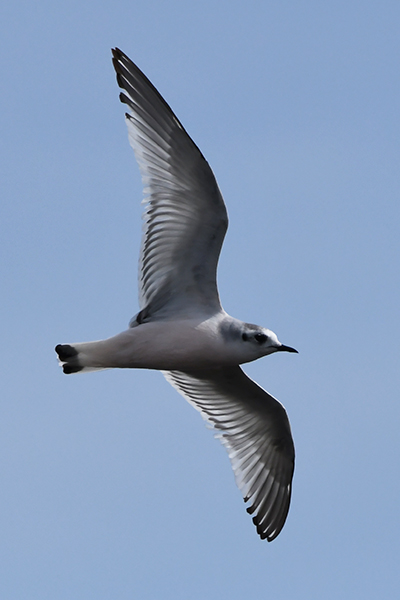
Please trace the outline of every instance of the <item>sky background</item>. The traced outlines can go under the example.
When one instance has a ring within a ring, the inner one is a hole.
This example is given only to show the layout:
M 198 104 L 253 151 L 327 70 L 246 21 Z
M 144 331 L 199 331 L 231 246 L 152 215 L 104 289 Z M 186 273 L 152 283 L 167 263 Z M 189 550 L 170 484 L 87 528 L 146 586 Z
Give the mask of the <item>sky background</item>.
M 397 597 L 399 586 L 400 525 L 399 278 L 400 5 L 397 1 L 313 0 L 71 1 L 13 1 L 0 8 L 1 62 L 0 128 L 2 293 L 1 344 L 2 384 L 0 422 L 0 596 L 2 600 L 189 600 L 240 599 L 353 600 Z M 247 366 L 245 371 L 285 405 L 291 422 L 297 455 L 291 510 L 282 533 L 272 544 L 259 540 L 234 481 L 227 455 L 197 414 L 156 372 L 110 371 L 65 377 L 56 363 L 55 344 L 106 338 L 124 329 L 137 308 L 137 263 L 141 232 L 141 181 L 127 135 L 110 56 L 110 47 L 118 46 L 140 66 L 166 99 L 211 164 L 227 204 L 230 226 L 219 265 L 219 286 L 223 307 L 233 316 L 268 327 L 300 354 L 277 354 Z

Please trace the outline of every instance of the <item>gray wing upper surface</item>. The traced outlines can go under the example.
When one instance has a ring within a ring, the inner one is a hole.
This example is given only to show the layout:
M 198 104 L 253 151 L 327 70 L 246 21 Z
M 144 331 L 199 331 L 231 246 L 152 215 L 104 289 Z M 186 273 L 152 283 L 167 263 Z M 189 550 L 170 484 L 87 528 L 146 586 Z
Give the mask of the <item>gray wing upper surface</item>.
M 126 118 L 130 141 L 140 168 L 144 185 L 146 208 L 144 218 L 145 224 L 140 255 L 139 284 L 140 317 L 141 321 L 151 318 L 168 318 L 192 312 L 212 313 L 220 309 L 216 280 L 216 272 L 219 255 L 228 224 L 226 209 L 214 175 L 200 151 L 188 135 L 165 101 L 147 78 L 129 58 L 116 48 L 113 52 L 113 62 L 117 75 L 117 83 L 123 90 L 119 97 L 129 108 Z
M 279 402 L 256 384 L 238 367 L 203 371 L 183 372 L 176 371 L 162 372 L 166 378 L 188 402 L 198 410 L 202 416 L 217 432 L 217 436 L 227 449 L 235 475 L 236 482 L 243 495 L 245 502 L 249 503 L 247 510 L 253 517 L 253 521 L 261 538 L 271 541 L 279 534 L 285 522 L 289 508 L 291 495 L 291 485 L 294 468 L 294 447 L 289 423 L 285 409 Z

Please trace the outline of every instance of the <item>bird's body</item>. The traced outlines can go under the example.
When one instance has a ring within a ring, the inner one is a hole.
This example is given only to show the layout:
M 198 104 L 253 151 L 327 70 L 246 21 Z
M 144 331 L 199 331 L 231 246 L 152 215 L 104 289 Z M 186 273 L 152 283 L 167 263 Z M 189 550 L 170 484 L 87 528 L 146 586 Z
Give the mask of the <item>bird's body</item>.
M 268 348 L 255 344 L 243 343 L 243 336 L 249 328 L 249 335 L 257 331 L 263 335 L 257 326 L 243 323 L 221 311 L 211 316 L 195 318 L 152 321 L 138 325 L 105 340 L 73 344 L 73 348 L 79 353 L 79 371 L 112 368 L 141 368 L 161 370 L 190 370 L 227 367 L 250 362 L 268 353 Z M 271 353 L 277 350 L 272 346 Z
M 217 263 L 228 223 L 225 205 L 212 171 L 201 153 L 158 92 L 140 70 L 120 50 L 112 50 L 118 83 L 124 90 L 119 99 L 129 106 L 130 113 L 126 115 L 130 141 L 142 172 L 146 195 L 145 229 L 140 257 L 139 284 L 140 312 L 131 322 L 129 329 L 108 339 L 92 342 L 57 345 L 56 350 L 65 373 L 115 368 L 140 368 L 161 370 L 166 378 L 202 415 L 215 430 L 228 451 L 237 481 L 261 538 L 274 539 L 283 527 L 289 507 L 294 463 L 294 448 L 286 412 L 280 403 L 247 377 L 239 365 L 278 351 L 297 352 L 292 348 L 282 345 L 273 331 L 232 318 L 221 308 L 216 281 Z

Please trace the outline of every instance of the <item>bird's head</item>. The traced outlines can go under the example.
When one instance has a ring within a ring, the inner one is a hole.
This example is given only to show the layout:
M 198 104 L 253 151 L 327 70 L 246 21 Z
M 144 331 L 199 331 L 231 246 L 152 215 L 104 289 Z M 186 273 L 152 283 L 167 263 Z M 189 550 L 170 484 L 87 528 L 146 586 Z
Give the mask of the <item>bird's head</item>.
M 241 340 L 243 344 L 247 345 L 249 350 L 251 349 L 251 355 L 253 353 L 259 357 L 282 351 L 297 353 L 297 350 L 291 347 L 285 345 L 280 342 L 276 334 L 270 330 L 259 326 L 243 323 L 241 331 Z

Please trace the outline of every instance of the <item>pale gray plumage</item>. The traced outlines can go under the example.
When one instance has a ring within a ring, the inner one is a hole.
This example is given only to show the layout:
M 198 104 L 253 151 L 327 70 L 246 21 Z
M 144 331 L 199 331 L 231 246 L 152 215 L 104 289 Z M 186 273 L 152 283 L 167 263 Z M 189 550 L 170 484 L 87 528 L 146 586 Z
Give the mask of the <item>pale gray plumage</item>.
M 118 84 L 125 91 L 120 94 L 121 101 L 127 105 L 131 112 L 126 115 L 129 137 L 141 170 L 146 195 L 145 228 L 140 255 L 139 282 L 139 301 L 141 310 L 145 310 L 144 318 L 154 317 L 159 319 L 168 310 L 168 318 L 181 311 L 183 306 L 186 312 L 191 306 L 197 310 L 201 308 L 208 312 L 221 309 L 216 282 L 216 273 L 218 258 L 228 224 L 226 209 L 213 173 L 203 156 L 159 93 L 139 69 L 120 51 L 114 50 L 113 63 L 117 73 Z M 194 196 L 197 202 L 188 202 L 188 196 Z M 168 220 L 168 234 L 164 229 Z
M 220 370 L 188 373 L 175 371 L 165 372 L 165 377 L 201 414 L 205 421 L 218 431 L 217 436 L 227 448 L 234 472 L 237 485 L 241 491 L 246 502 L 251 502 L 247 512 L 254 514 L 253 521 L 261 538 L 271 541 L 278 535 L 285 521 L 289 507 L 291 494 L 291 482 L 294 466 L 294 448 L 288 418 L 282 405 L 245 375 L 241 368 L 237 366 Z
M 201 414 L 228 450 L 236 480 L 261 538 L 274 540 L 284 525 L 289 508 L 294 464 L 294 448 L 288 418 L 282 405 L 245 375 L 239 365 L 278 351 L 297 352 L 292 348 L 282 345 L 273 331 L 231 318 L 221 307 L 216 282 L 217 263 L 228 223 L 226 208 L 214 176 L 207 162 L 162 97 L 142 72 L 120 50 L 114 49 L 113 60 L 119 86 L 123 89 L 119 99 L 130 109 L 126 119 L 131 143 L 140 167 L 145 188 L 145 225 L 140 255 L 139 284 L 140 313 L 131 321 L 129 329 L 107 340 L 55 346 L 65 373 L 113 368 L 144 368 L 161 370 L 166 378 Z

